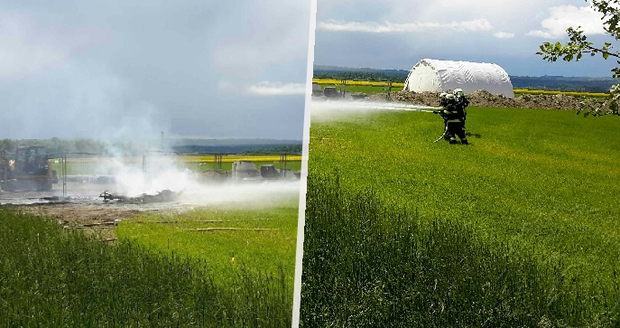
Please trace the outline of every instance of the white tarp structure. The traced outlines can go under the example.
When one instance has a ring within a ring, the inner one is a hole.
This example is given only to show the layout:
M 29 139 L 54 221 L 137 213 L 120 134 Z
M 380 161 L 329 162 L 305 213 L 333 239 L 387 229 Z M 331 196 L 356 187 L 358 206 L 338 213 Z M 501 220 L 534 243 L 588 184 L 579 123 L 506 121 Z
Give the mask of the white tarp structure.
M 405 81 L 404 90 L 416 92 L 442 92 L 459 88 L 463 90 L 466 94 L 479 90 L 485 90 L 493 94 L 501 94 L 508 98 L 513 98 L 514 94 L 513 87 L 509 77 L 505 70 L 496 64 L 461 61 L 455 61 L 428 59 L 422 59 L 410 70 L 409 75 Z

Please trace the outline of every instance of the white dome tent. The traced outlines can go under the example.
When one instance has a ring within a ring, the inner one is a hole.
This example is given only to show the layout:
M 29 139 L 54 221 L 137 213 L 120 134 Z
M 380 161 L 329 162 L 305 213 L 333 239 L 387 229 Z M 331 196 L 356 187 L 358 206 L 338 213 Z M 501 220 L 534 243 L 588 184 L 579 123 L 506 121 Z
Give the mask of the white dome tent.
M 496 64 L 490 63 L 483 63 L 463 61 L 455 61 L 428 59 L 421 59 L 410 71 L 404 85 L 404 90 L 416 92 L 442 92 L 459 88 L 468 93 L 483 89 L 493 94 L 501 94 L 508 98 L 513 98 L 514 94 L 513 87 L 509 77 L 505 70 Z

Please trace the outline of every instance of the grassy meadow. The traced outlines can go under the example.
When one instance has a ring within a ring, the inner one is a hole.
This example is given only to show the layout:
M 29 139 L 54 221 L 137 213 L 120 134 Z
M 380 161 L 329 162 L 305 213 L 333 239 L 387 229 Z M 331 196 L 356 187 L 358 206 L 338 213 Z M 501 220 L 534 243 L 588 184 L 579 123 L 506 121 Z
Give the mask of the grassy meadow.
M 118 237 L 146 246 L 150 249 L 166 254 L 177 254 L 203 260 L 208 263 L 214 279 L 217 283 L 226 283 L 241 270 L 251 271 L 251 273 L 276 275 L 284 279 L 292 297 L 296 241 L 298 208 L 296 203 L 289 206 L 281 206 L 261 209 L 207 208 L 196 209 L 181 213 L 145 214 L 123 222 L 114 231 Z
M 610 327 L 620 325 L 620 239 L 619 216 L 620 172 L 613 168 L 620 158 L 619 121 L 617 117 L 586 119 L 567 111 L 486 108 L 468 108 L 467 130 L 471 146 L 432 143 L 443 132 L 441 118 L 429 113 L 411 112 L 356 114 L 330 122 L 313 121 L 311 127 L 308 185 L 300 318 L 303 326 L 399 326 L 550 327 L 573 326 Z
M 80 232 L 64 231 L 57 222 L 0 208 L 0 246 L 3 250 L 0 259 L 0 326 L 9 327 L 136 327 L 144 326 L 207 327 L 290 327 L 292 302 L 292 288 L 289 284 L 288 269 L 283 265 L 279 271 L 273 272 L 268 268 L 256 270 L 249 265 L 229 270 L 227 279 L 222 279 L 222 271 L 210 256 L 192 256 L 180 248 L 163 251 L 130 238 L 122 239 L 113 247 Z M 265 255 L 265 260 L 273 262 L 273 258 Z M 294 260 L 286 266 L 294 266 Z
M 88 234 L 63 228 L 55 219 L 23 214 L 17 209 L 0 207 L 0 326 L 9 327 L 291 327 L 298 210 L 298 195 L 291 195 L 271 204 L 228 203 L 206 207 L 195 207 L 186 211 L 170 210 L 143 213 L 131 218 L 125 218 L 113 229 L 117 239 L 114 244 L 103 243 L 96 232 Z

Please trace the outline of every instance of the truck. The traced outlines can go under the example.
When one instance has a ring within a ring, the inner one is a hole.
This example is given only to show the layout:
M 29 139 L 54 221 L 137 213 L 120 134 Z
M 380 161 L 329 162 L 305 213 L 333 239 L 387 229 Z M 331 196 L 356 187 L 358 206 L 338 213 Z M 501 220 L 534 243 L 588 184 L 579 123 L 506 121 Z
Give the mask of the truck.
M 232 168 L 232 178 L 233 182 L 248 181 L 280 180 L 287 179 L 300 179 L 300 173 L 295 173 L 291 170 L 286 168 L 286 164 L 283 165 L 284 167 L 280 169 L 275 168 L 274 164 L 261 165 L 260 170 L 256 168 L 256 165 L 251 161 L 242 161 L 244 160 L 234 162 Z

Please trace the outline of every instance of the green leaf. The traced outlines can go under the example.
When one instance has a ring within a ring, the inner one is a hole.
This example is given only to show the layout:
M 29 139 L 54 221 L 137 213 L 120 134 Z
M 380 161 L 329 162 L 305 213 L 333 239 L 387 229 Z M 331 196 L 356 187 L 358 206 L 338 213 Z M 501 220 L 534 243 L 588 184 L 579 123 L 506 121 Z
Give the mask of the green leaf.
M 609 55 L 609 53 L 607 52 L 603 52 L 603 57 L 606 61 L 608 59 Z

